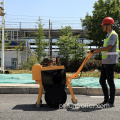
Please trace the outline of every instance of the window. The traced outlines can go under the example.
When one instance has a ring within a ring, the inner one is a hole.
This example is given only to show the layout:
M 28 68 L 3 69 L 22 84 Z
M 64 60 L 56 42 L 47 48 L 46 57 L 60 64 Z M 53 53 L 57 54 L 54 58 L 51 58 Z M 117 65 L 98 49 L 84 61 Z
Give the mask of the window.
M 13 67 L 17 67 L 17 58 L 11 58 L 12 65 Z

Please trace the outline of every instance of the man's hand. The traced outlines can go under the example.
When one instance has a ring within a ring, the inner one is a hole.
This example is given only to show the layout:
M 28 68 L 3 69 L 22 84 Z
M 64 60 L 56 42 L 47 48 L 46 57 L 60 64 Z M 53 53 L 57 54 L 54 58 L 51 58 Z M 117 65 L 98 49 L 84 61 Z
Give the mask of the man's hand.
M 93 50 L 89 50 L 88 53 L 90 52 L 94 54 L 95 50 L 96 49 L 91 49 Z
M 94 53 L 95 51 L 95 49 L 90 50 L 91 53 Z

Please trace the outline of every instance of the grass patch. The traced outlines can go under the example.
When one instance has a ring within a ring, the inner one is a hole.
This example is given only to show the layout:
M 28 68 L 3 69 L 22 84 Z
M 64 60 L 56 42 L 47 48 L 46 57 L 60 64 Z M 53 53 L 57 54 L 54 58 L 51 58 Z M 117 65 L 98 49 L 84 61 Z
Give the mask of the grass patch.
M 20 74 L 27 73 L 32 74 L 32 71 L 28 70 L 9 70 L 10 74 Z
M 100 78 L 100 76 L 101 72 L 96 70 L 97 71 L 93 70 L 92 71 L 82 72 L 81 77 L 96 77 Z M 120 79 L 120 73 L 118 73 L 114 72 L 114 78 L 119 79 Z M 71 76 L 75 74 L 76 73 L 66 73 L 67 76 Z
M 93 71 L 82 72 L 81 77 L 100 77 L 100 73 L 101 75 L 100 71 L 95 70 L 91 70 Z M 9 70 L 10 74 L 20 74 L 27 73 L 32 74 L 32 71 L 28 70 Z M 120 73 L 116 73 L 115 71 L 114 76 L 114 78 L 119 79 L 120 79 Z M 72 73 L 68 72 L 66 74 L 67 76 L 71 76 L 75 74 L 76 73 Z
M 81 77 L 100 77 L 100 71 L 88 71 L 86 72 L 82 72 Z M 71 76 L 75 74 L 76 73 L 66 73 L 67 76 Z M 80 75 L 79 74 L 79 76 L 80 76 Z

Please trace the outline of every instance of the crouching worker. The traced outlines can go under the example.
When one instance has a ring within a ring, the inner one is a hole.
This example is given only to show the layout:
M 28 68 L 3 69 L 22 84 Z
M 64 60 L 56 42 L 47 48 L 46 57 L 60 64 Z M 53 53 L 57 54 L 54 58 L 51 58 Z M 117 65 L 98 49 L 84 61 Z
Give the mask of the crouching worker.
M 94 50 L 94 54 L 97 53 L 103 52 L 102 53 L 102 65 L 100 79 L 99 81 L 101 85 L 103 92 L 104 96 L 104 100 L 103 102 L 98 104 L 99 105 L 105 107 L 103 106 L 108 107 L 114 107 L 115 95 L 115 91 L 114 74 L 114 70 L 115 66 L 118 62 L 119 43 L 119 41 L 118 34 L 112 29 L 112 25 L 115 24 L 113 18 L 109 17 L 105 17 L 103 21 L 101 25 L 102 25 L 103 31 L 103 32 L 107 32 L 106 40 L 105 38 L 104 40 L 104 44 L 102 48 L 99 48 Z M 106 83 L 106 79 L 110 89 L 110 96 L 108 93 L 108 88 Z

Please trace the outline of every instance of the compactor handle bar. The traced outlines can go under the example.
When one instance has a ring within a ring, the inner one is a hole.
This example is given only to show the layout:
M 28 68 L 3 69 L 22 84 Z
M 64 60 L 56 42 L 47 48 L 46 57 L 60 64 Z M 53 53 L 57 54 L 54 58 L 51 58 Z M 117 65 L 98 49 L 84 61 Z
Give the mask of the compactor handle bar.
M 94 50 L 93 50 L 89 51 L 89 52 L 82 64 L 74 75 L 69 77 L 70 79 L 75 78 L 79 77 L 78 76 L 78 75 L 82 69 L 84 65 L 85 65 L 89 58 L 90 59 L 91 58 L 94 52 Z

